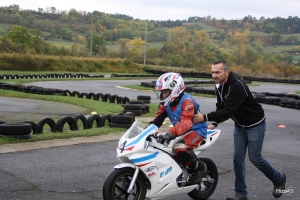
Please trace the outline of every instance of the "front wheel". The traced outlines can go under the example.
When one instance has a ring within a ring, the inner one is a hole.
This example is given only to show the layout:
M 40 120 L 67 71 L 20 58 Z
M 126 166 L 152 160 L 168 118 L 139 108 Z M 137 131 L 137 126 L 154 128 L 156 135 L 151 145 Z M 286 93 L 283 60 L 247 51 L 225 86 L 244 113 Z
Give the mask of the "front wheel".
M 139 174 L 135 182 L 131 193 L 127 193 L 127 191 L 131 182 L 135 170 L 132 168 L 119 168 L 121 169 L 116 169 L 110 173 L 105 182 L 103 186 L 103 194 L 104 200 L 144 200 L 145 198 L 147 189 L 146 184 L 146 180 L 139 172 Z
M 204 200 L 210 197 L 213 193 L 217 185 L 218 181 L 218 173 L 217 168 L 215 164 L 211 159 L 204 157 L 203 157 L 199 159 L 207 165 L 207 171 L 205 175 L 203 177 L 201 181 L 200 183 L 199 181 L 199 186 L 198 190 L 197 188 L 192 191 L 189 193 L 188 194 L 192 199 L 197 200 Z

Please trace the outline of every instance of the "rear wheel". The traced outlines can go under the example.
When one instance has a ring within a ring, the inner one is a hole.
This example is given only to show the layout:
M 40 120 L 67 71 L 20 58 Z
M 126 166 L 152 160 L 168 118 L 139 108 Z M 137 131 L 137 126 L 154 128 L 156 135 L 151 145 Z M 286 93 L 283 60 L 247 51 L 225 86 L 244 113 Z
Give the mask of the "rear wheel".
M 193 199 L 196 200 L 204 200 L 210 197 L 213 193 L 217 185 L 218 181 L 218 173 L 217 168 L 215 164 L 211 159 L 204 157 L 203 157 L 199 159 L 207 165 L 207 171 L 205 175 L 203 177 L 201 181 L 200 183 L 199 181 L 199 188 L 194 189 L 194 190 L 187 194 Z
M 138 176 L 135 182 L 131 193 L 127 193 L 127 191 L 131 182 L 135 170 L 132 168 L 123 168 L 119 169 L 116 169 L 110 173 L 105 182 L 103 186 L 103 194 L 104 200 L 140 200 L 145 199 L 147 187 L 146 189 L 146 180 L 140 173 Z

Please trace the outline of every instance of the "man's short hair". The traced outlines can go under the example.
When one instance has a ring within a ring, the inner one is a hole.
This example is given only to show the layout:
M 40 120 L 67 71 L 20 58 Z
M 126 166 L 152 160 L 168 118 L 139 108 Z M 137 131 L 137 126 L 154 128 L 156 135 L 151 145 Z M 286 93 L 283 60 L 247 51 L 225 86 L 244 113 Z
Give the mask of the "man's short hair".
M 223 68 L 225 71 L 230 69 L 229 68 L 229 67 L 227 62 L 223 60 L 219 60 L 213 63 L 213 65 L 216 65 L 222 63 Z

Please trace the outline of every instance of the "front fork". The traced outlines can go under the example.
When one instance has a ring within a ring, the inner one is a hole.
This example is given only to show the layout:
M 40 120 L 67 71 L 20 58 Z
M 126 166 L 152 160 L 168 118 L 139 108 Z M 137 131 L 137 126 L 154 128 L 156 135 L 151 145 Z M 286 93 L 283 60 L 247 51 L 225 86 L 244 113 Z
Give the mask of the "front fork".
M 138 176 L 139 170 L 139 166 L 138 168 L 136 165 L 134 174 L 131 181 L 131 182 L 127 191 L 127 193 L 131 193 L 132 191 L 132 189 Z
M 135 171 L 131 181 L 129 187 L 127 191 L 127 193 L 131 193 L 135 182 L 138 176 L 139 172 L 139 167 L 131 163 L 122 163 L 120 164 L 119 164 L 114 167 L 115 169 L 119 169 L 127 167 L 130 167 L 134 169 Z

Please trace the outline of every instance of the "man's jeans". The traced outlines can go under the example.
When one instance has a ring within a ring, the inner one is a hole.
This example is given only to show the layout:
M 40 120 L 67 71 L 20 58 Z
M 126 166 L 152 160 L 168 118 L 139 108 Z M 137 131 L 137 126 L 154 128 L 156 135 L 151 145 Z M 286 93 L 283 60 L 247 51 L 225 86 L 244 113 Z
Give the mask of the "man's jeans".
M 235 190 L 237 195 L 242 196 L 247 196 L 247 193 L 245 179 L 245 155 L 248 146 L 248 152 L 249 160 L 269 179 L 275 184 L 279 183 L 281 180 L 281 173 L 272 167 L 261 155 L 263 143 L 266 127 L 266 122 L 252 128 L 243 128 L 235 125 L 234 136 L 234 167 L 236 179 L 235 182 Z

